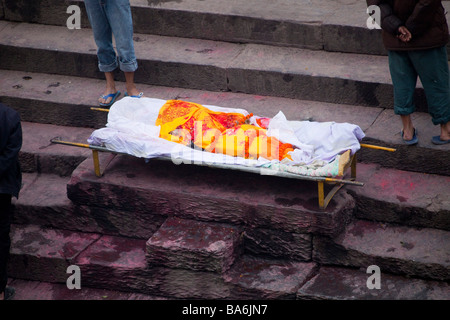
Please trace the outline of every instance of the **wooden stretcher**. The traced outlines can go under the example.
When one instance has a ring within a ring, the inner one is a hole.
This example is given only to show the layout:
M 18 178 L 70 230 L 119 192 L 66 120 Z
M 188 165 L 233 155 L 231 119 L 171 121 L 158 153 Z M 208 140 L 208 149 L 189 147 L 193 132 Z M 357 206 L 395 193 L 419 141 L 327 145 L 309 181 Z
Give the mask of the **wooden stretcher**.
M 257 167 L 251 167 L 239 165 L 220 164 L 194 163 L 197 165 L 206 166 L 221 169 L 243 171 L 253 173 L 270 175 L 287 178 L 311 181 L 317 182 L 318 202 L 319 209 L 325 210 L 333 197 L 343 186 L 347 185 L 364 186 L 364 183 L 356 181 L 357 151 L 350 159 L 342 170 L 346 174 L 339 178 L 334 178 L 319 176 L 309 176 L 274 170 Z M 60 144 L 91 149 L 93 158 L 94 170 L 97 177 L 102 177 L 107 167 L 115 156 L 121 154 L 130 156 L 130 154 L 110 150 L 104 147 L 74 142 L 64 141 L 58 137 L 51 139 L 51 143 Z M 114 155 L 105 165 L 102 171 L 99 158 L 99 152 L 108 152 Z M 367 144 L 359 144 L 363 148 L 367 148 L 391 152 L 395 152 L 397 149 Z M 156 157 L 151 159 L 157 160 L 172 161 L 170 157 Z M 109 109 L 92 107 L 91 110 L 109 112 Z M 325 194 L 325 185 L 332 185 L 333 187 Z M 350 177 L 344 178 L 348 173 L 350 169 Z
M 318 194 L 318 205 L 320 209 L 325 210 L 333 197 L 344 185 L 364 186 L 364 183 L 356 181 L 357 152 L 351 156 L 351 158 L 343 172 L 350 170 L 350 176 L 347 178 L 331 178 L 327 177 L 302 175 L 274 170 L 255 167 L 250 167 L 238 165 L 216 164 L 208 164 L 202 163 L 197 165 L 207 166 L 220 169 L 246 171 L 246 172 L 271 175 L 286 178 L 313 181 L 317 182 Z M 91 149 L 92 151 L 93 161 L 95 173 L 97 177 L 102 177 L 108 165 L 114 157 L 111 158 L 104 166 L 103 170 L 101 169 L 99 157 L 99 152 L 107 152 L 111 153 L 115 156 L 120 154 L 124 155 L 128 155 L 130 154 L 118 152 L 99 146 L 61 140 L 61 138 L 57 137 L 52 139 L 51 138 L 51 143 L 60 144 Z M 396 151 L 396 149 L 366 144 L 359 144 L 364 148 L 368 148 L 392 152 Z M 152 159 L 159 160 L 172 160 L 170 157 L 158 157 Z M 333 185 L 333 186 L 325 195 L 325 185 Z

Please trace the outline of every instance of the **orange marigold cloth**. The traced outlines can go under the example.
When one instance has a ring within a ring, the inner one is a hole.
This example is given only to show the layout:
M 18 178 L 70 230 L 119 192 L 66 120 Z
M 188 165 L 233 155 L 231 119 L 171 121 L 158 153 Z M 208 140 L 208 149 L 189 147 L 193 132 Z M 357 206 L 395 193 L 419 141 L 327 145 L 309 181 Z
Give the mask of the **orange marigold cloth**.
M 291 144 L 283 143 L 276 138 L 267 136 L 267 129 L 245 123 L 253 115 L 251 114 L 247 116 L 239 113 L 233 113 L 215 112 L 199 104 L 178 100 L 168 100 L 160 110 L 155 124 L 161 126 L 160 135 L 161 138 L 186 145 L 195 146 L 209 152 L 226 154 L 232 156 L 242 157 L 248 159 L 257 159 L 261 157 L 271 160 L 281 160 L 285 158 L 290 158 L 288 152 L 295 150 Z

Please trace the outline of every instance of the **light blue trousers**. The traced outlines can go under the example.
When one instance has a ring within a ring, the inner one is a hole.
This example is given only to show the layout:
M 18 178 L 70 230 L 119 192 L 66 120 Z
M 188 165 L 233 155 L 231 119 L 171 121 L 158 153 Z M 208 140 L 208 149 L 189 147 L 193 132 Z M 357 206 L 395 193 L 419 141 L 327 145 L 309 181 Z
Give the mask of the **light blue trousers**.
M 133 25 L 129 0 L 84 0 L 85 5 L 88 16 L 93 32 L 95 41 L 98 48 L 97 53 L 99 70 L 102 72 L 112 72 L 119 66 L 121 71 L 128 72 L 134 72 L 137 68 L 137 63 L 135 55 L 133 39 Z M 112 36 L 114 36 L 117 53 L 115 51 L 113 46 Z

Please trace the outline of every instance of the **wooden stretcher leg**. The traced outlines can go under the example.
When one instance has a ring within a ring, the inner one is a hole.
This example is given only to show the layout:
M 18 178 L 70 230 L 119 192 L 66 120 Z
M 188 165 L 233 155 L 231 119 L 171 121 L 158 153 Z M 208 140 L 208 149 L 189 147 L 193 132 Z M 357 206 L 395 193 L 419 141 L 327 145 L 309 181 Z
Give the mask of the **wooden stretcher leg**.
M 111 153 L 111 154 L 108 160 L 104 163 L 104 167 L 103 172 L 101 169 L 99 157 L 99 150 L 92 150 L 93 154 L 93 156 L 94 170 L 97 177 L 102 177 L 104 173 L 104 172 L 111 162 L 117 155 L 116 153 Z
M 357 153 L 356 153 L 352 156 L 351 165 L 351 180 L 356 180 L 357 172 L 356 168 L 357 164 Z
M 99 151 L 97 150 L 93 150 L 92 153 L 93 156 L 94 170 L 97 177 L 101 177 L 102 175 L 100 168 L 99 155 Z
M 325 197 L 325 192 L 324 187 L 325 189 L 325 183 L 322 181 L 318 181 L 318 196 L 319 208 L 323 210 L 325 210 L 333 197 L 344 185 L 343 183 L 339 184 L 339 183 L 334 186 L 327 194 Z
M 328 193 L 324 200 L 324 208 L 322 209 L 326 209 L 326 208 L 333 197 L 344 185 L 345 184 L 336 184 Z
M 321 209 L 325 209 L 324 194 L 324 182 L 320 181 L 318 181 L 318 200 L 319 208 Z

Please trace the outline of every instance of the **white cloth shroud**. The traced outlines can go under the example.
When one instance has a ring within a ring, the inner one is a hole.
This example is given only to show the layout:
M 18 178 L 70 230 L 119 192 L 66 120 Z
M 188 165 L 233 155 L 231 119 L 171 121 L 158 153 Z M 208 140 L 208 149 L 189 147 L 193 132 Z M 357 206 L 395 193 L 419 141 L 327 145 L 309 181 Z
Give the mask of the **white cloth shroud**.
M 129 154 L 140 158 L 171 157 L 174 162 L 217 164 L 231 164 L 253 166 L 269 165 L 271 161 L 262 158 L 254 160 L 197 150 L 174 142 L 159 138 L 160 127 L 155 125 L 160 109 L 168 100 L 143 97 L 139 99 L 130 97 L 125 97 L 112 105 L 109 111 L 106 127 L 93 131 L 88 140 L 89 145 L 103 146 L 112 151 Z M 359 126 L 347 123 L 300 121 L 288 121 L 281 111 L 269 123 L 267 135 L 275 137 L 284 143 L 289 143 L 298 148 L 290 153 L 293 160 L 284 163 L 295 165 L 326 164 L 334 160 L 337 155 L 349 149 L 353 154 L 360 149 L 360 142 L 365 135 Z M 241 113 L 248 116 L 249 112 L 243 109 L 227 108 L 209 105 L 202 105 L 213 111 Z M 256 124 L 256 117 L 250 118 L 251 124 Z

